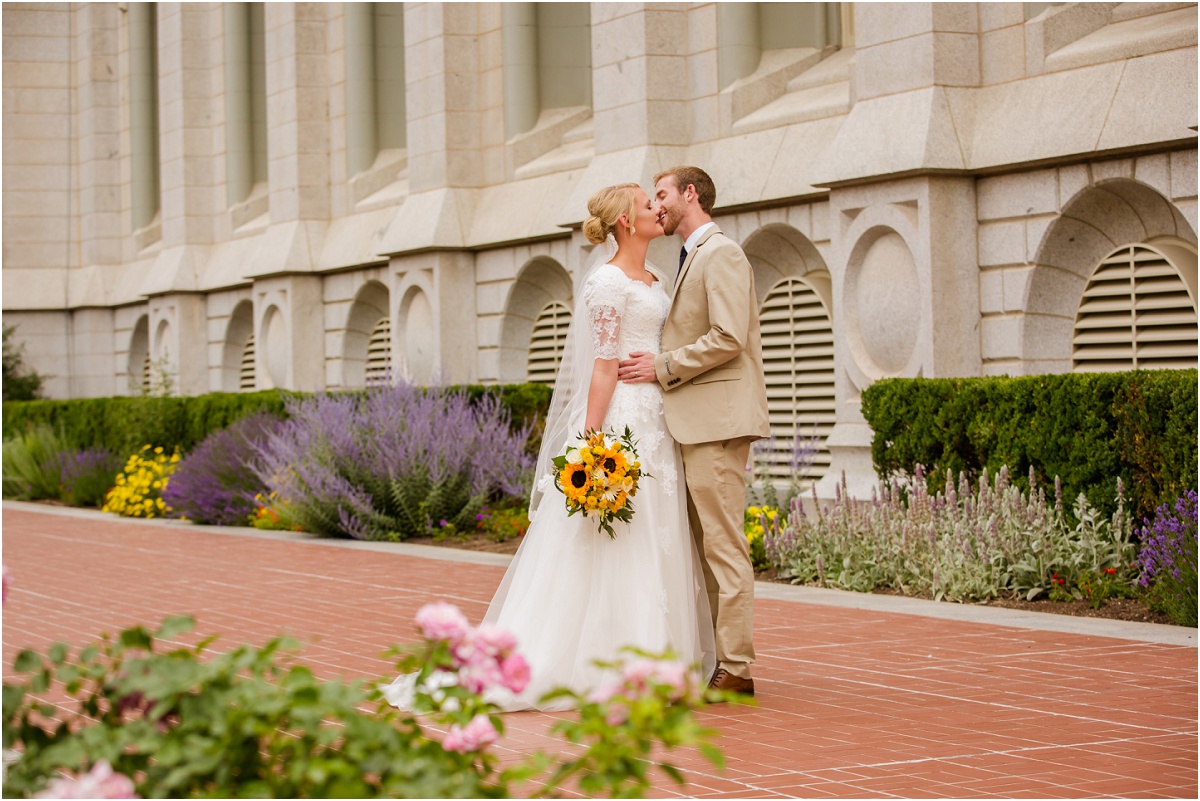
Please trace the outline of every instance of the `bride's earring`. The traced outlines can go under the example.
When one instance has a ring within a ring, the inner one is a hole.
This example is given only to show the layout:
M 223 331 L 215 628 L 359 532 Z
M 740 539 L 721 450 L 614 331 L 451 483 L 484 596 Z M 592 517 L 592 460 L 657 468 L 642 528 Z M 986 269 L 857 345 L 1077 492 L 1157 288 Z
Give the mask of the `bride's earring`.
M 635 226 L 630 225 L 628 230 L 629 230 L 630 237 L 636 234 L 636 230 Z

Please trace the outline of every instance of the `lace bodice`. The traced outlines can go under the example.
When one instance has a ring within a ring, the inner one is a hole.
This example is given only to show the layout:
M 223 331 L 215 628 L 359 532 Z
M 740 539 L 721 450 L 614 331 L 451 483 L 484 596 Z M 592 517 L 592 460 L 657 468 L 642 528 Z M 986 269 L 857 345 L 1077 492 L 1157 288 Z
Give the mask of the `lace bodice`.
M 590 318 L 592 341 L 598 359 L 627 358 L 630 353 L 639 351 L 658 353 L 661 349 L 661 334 L 671 302 L 660 281 L 650 285 L 629 277 L 616 265 L 606 264 L 597 269 L 583 286 L 583 299 Z M 667 494 L 674 494 L 677 477 L 674 467 L 673 442 L 667 434 L 663 412 L 662 389 L 655 383 L 626 384 L 618 381 L 605 418 L 605 428 L 620 434 L 627 424 L 634 433 L 640 458 Z

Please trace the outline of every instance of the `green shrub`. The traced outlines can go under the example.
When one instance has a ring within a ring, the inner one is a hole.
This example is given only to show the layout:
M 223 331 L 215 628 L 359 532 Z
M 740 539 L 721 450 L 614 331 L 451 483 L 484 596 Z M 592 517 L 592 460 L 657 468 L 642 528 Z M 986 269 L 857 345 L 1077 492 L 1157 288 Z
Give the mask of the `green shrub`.
M 2 394 L 4 401 L 31 400 L 41 397 L 44 380 L 38 373 L 27 366 L 24 361 L 24 345 L 13 346 L 9 339 L 15 331 L 15 326 L 2 326 L 3 358 Z
M 3 442 L 2 458 L 3 482 L 3 497 L 16 498 L 27 500 L 60 499 L 63 490 L 62 483 L 63 452 L 65 448 L 63 439 L 52 427 L 43 425 L 20 431 Z
M 680 662 L 640 659 L 614 667 L 625 680 L 608 688 L 603 697 L 584 698 L 564 690 L 546 697 L 570 697 L 578 706 L 577 720 L 560 719 L 553 732 L 580 746 L 553 758 L 540 751 L 515 764 L 504 764 L 489 747 L 504 730 L 504 721 L 482 695 L 499 681 L 514 690 L 528 680 L 527 664 L 511 651 L 511 634 L 463 628 L 463 638 L 478 644 L 465 659 L 444 634 L 427 633 L 424 645 L 409 649 L 397 668 L 414 679 L 413 706 L 422 716 L 398 712 L 360 682 L 323 681 L 292 657 L 296 642 L 279 637 L 260 647 L 242 645 L 223 655 L 206 653 L 211 637 L 192 647 L 176 645 L 192 627 L 191 618 L 170 618 L 154 634 L 139 625 L 72 654 L 65 642 L 52 645 L 44 656 L 29 649 L 18 653 L 3 689 L 3 748 L 20 757 L 6 768 L 4 797 L 58 792 L 57 797 L 81 797 L 84 785 L 63 774 L 106 773 L 144 797 L 385 798 L 525 797 L 535 791 L 554 798 L 576 785 L 595 797 L 643 797 L 650 788 L 651 757 L 680 785 L 685 781 L 677 768 L 664 760 L 668 748 L 695 747 L 712 763 L 723 766 L 723 755 L 712 742 L 715 733 L 695 720 L 702 686 Z M 740 700 L 735 695 L 708 691 L 713 700 Z M 485 682 L 477 668 L 485 661 L 491 669 Z M 425 727 L 445 730 L 439 741 Z M 50 693 L 59 702 L 53 706 L 42 700 Z
M 36 425 L 46 425 L 59 430 L 68 449 L 102 448 L 119 453 L 133 453 L 146 443 L 187 454 L 209 435 L 252 413 L 262 411 L 278 417 L 286 417 L 285 399 L 305 397 L 310 394 L 275 390 L 251 393 L 216 393 L 185 397 L 121 397 L 63 400 L 5 401 L 3 405 L 3 426 L 6 433 L 25 431 Z M 514 430 L 531 423 L 539 430 L 550 400 L 551 389 L 535 383 L 497 386 L 468 385 L 448 388 L 462 390 L 476 403 L 483 395 L 495 395 L 511 413 Z
M 213 431 L 223 429 L 239 419 L 256 411 L 265 411 L 281 417 L 284 412 L 284 398 L 288 393 L 272 390 L 254 393 L 215 393 L 192 397 L 126 397 L 62 400 L 45 400 L 3 403 L 4 431 L 20 431 L 39 424 L 52 426 L 61 432 L 66 446 L 72 448 L 101 448 L 119 453 L 133 453 L 147 443 L 170 450 L 190 451 Z
M 973 479 L 986 467 L 993 475 L 1006 466 L 1025 490 L 1030 489 L 1024 477 L 1032 467 L 1038 477 L 1060 476 L 1066 498 L 1085 493 L 1090 504 L 1107 517 L 1115 511 L 1116 483 L 1121 478 L 1134 518 L 1149 516 L 1160 503 L 1173 499 L 1183 488 L 1197 486 L 1197 373 L 1196 369 L 1102 374 L 1065 374 L 1013 378 L 887 379 L 876 382 L 863 393 L 862 412 L 875 433 L 871 448 L 875 467 L 881 476 L 911 475 L 918 464 L 928 469 L 934 491 L 944 489 L 945 476 L 964 472 Z

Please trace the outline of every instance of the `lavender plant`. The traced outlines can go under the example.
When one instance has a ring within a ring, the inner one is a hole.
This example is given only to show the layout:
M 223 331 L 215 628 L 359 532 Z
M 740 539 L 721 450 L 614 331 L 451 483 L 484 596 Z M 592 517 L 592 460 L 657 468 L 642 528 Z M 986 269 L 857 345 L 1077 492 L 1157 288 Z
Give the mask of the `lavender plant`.
M 97 507 L 102 504 L 109 489 L 113 487 L 125 460 L 119 453 L 103 448 L 88 448 L 81 450 L 66 451 L 60 454 L 62 493 L 62 499 L 71 505 Z
M 1027 494 L 1012 485 L 1004 468 L 991 480 L 985 470 L 974 489 L 961 474 L 957 483 L 948 479 L 945 493 L 930 494 L 924 471 L 919 466 L 910 482 L 902 485 L 898 479 L 880 487 L 869 502 L 847 498 L 844 481 L 831 505 L 823 508 L 813 495 L 814 516 L 806 515 L 803 504 L 794 497 L 786 525 L 775 523 L 764 537 L 768 560 L 795 583 L 817 583 L 860 592 L 884 586 L 912 594 L 929 592 L 938 600 L 978 600 L 1006 593 L 1033 599 L 1050 590 L 1056 574 L 1077 598 L 1079 582 L 1102 573 L 1131 588 L 1134 578 L 1130 564 L 1136 550 L 1118 483 L 1118 510 L 1110 520 L 1102 519 L 1081 495 L 1074 504 L 1076 524 L 1071 526 L 1064 512 L 1058 480 L 1054 505 L 1049 505 L 1041 488 Z M 1031 470 L 1030 487 L 1037 487 Z
M 251 464 L 255 456 L 255 445 L 282 424 L 279 419 L 267 413 L 257 413 L 246 417 L 210 435 L 190 454 L 181 460 L 163 491 L 163 498 L 173 517 L 183 517 L 203 524 L 220 525 L 247 525 L 257 507 L 256 494 L 265 493 L 264 484 Z
M 442 519 L 462 530 L 471 524 L 490 496 L 523 496 L 528 490 L 533 460 L 525 449 L 529 428 L 512 429 L 507 411 L 495 396 L 485 396 L 472 405 L 465 394 L 401 383 L 395 386 L 374 388 L 355 394 L 323 394 L 287 400 L 289 420 L 259 447 L 256 470 L 269 489 L 288 504 L 294 520 L 308 531 L 325 535 L 396 541 L 423 534 Z
M 1197 491 L 1190 490 L 1176 500 L 1175 505 L 1165 504 L 1157 508 L 1153 522 L 1146 520 L 1145 527 L 1139 530 L 1141 549 L 1137 562 L 1140 571 L 1139 584 L 1149 588 L 1150 607 L 1163 611 L 1177 624 L 1197 627 Z
M 802 434 L 798 427 L 786 451 L 779 447 L 779 439 L 773 436 L 753 442 L 745 476 L 748 500 L 751 505 L 779 508 L 787 505 L 788 500 L 801 492 L 805 481 L 809 476 L 822 442 L 815 425 L 809 435 Z M 778 468 L 785 468 L 787 481 L 780 498 L 780 488 L 772 474 Z

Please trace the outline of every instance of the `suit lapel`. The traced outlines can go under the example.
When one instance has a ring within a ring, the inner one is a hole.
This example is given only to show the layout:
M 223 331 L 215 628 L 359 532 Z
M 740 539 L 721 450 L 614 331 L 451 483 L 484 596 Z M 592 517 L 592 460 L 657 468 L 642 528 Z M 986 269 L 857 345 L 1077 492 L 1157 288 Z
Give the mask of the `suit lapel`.
M 680 269 L 672 289 L 671 299 L 673 303 L 676 294 L 697 254 L 705 243 L 714 235 L 721 232 L 717 226 L 713 224 L 700 238 L 690 252 L 689 251 L 683 265 Z

